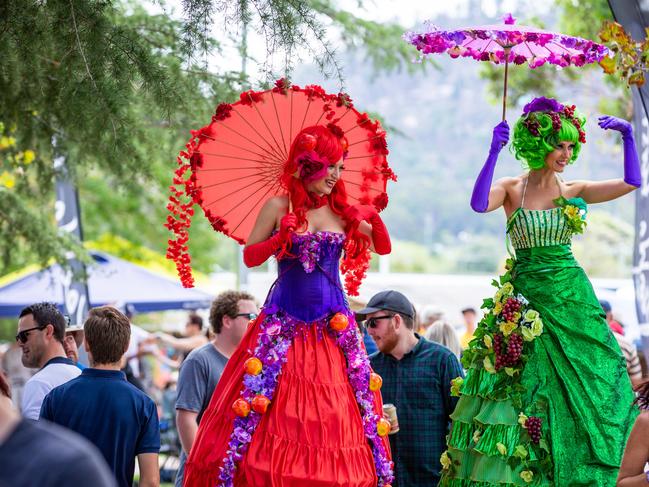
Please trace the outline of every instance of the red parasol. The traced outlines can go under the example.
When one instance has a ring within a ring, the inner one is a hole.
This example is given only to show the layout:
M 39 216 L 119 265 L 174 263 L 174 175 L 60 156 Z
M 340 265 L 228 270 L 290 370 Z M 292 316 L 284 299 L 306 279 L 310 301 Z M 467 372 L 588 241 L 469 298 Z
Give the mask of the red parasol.
M 184 286 L 189 287 L 193 285 L 187 244 L 189 227 L 195 202 L 200 205 L 213 228 L 244 244 L 264 203 L 271 197 L 286 193 L 280 178 L 293 139 L 304 127 L 332 123 L 341 128 L 350 145 L 342 178 L 351 204 L 371 204 L 380 212 L 387 204 L 386 184 L 388 179 L 397 180 L 385 159 L 388 153 L 384 132 L 378 121 L 372 121 L 367 115 L 356 110 L 348 95 L 341 93 L 334 95 L 328 94 L 320 86 L 312 85 L 301 88 L 282 79 L 276 82 L 273 89 L 258 92 L 250 90 L 240 94 L 240 100 L 232 104 L 223 103 L 218 106 L 210 124 L 192 133 L 192 137 L 177 159 L 179 167 L 176 171 L 167 208 L 170 212 L 164 225 L 176 235 L 169 242 L 167 257 L 175 261 Z

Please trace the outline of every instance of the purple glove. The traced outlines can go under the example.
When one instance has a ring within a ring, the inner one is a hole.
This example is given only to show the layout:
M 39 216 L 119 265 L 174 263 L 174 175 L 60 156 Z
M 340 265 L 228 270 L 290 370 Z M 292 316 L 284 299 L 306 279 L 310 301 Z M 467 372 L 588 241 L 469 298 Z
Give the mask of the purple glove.
M 632 125 L 626 120 L 611 116 L 606 115 L 598 118 L 598 125 L 603 129 L 608 130 L 610 129 L 618 131 L 622 134 L 624 154 L 624 181 L 628 184 L 637 187 L 641 187 L 641 174 L 639 160 L 633 136 Z
M 481 213 L 486 212 L 489 202 L 489 194 L 492 182 L 496 164 L 499 153 L 509 140 L 509 134 L 510 130 L 507 121 L 503 121 L 493 128 L 492 139 L 488 157 L 475 183 L 471 200 L 471 206 L 474 211 Z

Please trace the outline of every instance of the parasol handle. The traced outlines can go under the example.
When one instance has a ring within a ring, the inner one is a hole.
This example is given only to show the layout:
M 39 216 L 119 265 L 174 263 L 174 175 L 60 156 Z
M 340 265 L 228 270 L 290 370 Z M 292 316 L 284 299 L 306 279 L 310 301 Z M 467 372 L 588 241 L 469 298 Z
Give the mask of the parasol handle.
M 507 95 L 508 73 L 509 55 L 511 50 L 508 46 L 504 48 L 506 62 L 505 66 L 504 85 L 503 97 L 502 116 L 502 121 L 506 121 L 506 105 Z
M 290 193 L 287 193 L 288 203 L 288 213 L 292 213 L 293 212 L 291 196 Z

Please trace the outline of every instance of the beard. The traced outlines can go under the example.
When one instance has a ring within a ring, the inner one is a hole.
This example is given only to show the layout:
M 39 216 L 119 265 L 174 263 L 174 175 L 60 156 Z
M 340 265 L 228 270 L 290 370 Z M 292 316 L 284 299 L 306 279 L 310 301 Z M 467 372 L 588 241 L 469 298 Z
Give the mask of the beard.
M 42 354 L 32 349 L 29 350 L 27 355 L 23 352 L 21 359 L 23 366 L 30 368 L 38 368 L 41 360 Z
M 394 328 L 390 326 L 379 338 L 374 340 L 376 344 L 381 353 L 386 354 L 390 354 L 392 350 L 396 347 L 399 341 L 399 338 Z

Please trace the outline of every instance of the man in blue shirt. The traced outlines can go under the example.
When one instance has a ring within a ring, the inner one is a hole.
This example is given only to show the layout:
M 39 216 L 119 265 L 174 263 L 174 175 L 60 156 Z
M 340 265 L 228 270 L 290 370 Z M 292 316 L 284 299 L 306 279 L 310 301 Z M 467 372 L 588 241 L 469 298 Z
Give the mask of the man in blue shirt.
M 396 291 L 388 290 L 379 293 L 370 299 L 366 308 L 356 313 L 360 319 L 365 318 L 365 326 L 380 350 L 370 357 L 372 369 L 384 379 L 381 392 L 384 403 L 390 403 L 396 406 L 399 427 L 399 431 L 389 435 L 395 476 L 394 487 L 426 487 L 438 485 L 440 477 L 440 456 L 446 449 L 446 440 L 451 414 L 458 400 L 450 395 L 451 379 L 464 375 L 457 357 L 448 349 L 419 336 L 414 330 L 415 309 L 403 294 Z
M 43 421 L 38 421 L 22 418 L 12 404 L 9 387 L 5 375 L 0 370 L 0 487 L 76 487 L 88 485 L 89 478 L 93 487 L 116 487 L 116 482 L 104 459 L 94 445 L 75 433 L 56 425 Z
M 149 397 L 126 381 L 124 373 L 120 371 L 121 359 L 129 344 L 130 324 L 127 318 L 115 308 L 106 306 L 91 309 L 84 325 L 85 343 L 91 367 L 83 370 L 80 376 L 53 390 L 46 396 L 41 409 L 40 417 L 66 427 L 84 436 L 99 448 L 121 487 L 132 487 L 136 455 L 138 460 L 140 475 L 139 487 L 153 487 L 159 485 L 158 453 L 160 446 L 159 424 L 156 405 Z

